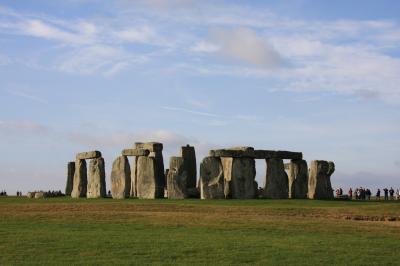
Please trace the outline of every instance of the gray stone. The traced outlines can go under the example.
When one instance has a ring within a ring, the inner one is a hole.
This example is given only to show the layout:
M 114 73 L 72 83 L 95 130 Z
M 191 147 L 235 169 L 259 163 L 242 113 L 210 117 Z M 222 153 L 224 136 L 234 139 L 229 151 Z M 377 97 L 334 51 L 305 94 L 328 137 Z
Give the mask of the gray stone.
M 181 157 L 171 157 L 170 160 L 169 172 L 168 173 L 167 179 L 168 199 L 184 199 L 188 197 L 187 192 L 187 186 L 188 176 L 187 172 L 185 168 L 184 159 Z
M 307 162 L 304 160 L 291 160 L 290 164 L 285 164 L 285 169 L 287 168 L 288 172 L 289 188 L 289 198 L 304 199 L 308 198 L 307 197 L 308 191 L 308 171 Z
M 75 170 L 75 162 L 69 162 L 67 166 L 67 178 L 65 190 L 65 194 L 66 196 L 70 196 L 73 188 L 73 182 Z
M 158 142 L 148 142 L 144 143 L 140 142 L 136 142 L 134 146 L 135 148 L 140 149 L 146 149 L 150 151 L 151 152 L 161 152 L 163 149 L 163 144 Z
M 35 192 L 28 192 L 27 194 L 27 198 L 34 198 L 35 196 Z
M 254 152 L 254 148 L 250 147 L 231 147 L 233 148 L 223 149 L 211 150 L 209 151 L 209 155 L 215 157 L 225 157 L 244 158 L 254 158 L 255 156 Z
M 289 194 L 288 187 L 288 177 L 285 171 L 283 161 L 284 160 L 274 158 L 272 159 L 266 159 L 266 174 L 264 192 L 264 197 L 274 199 L 287 199 Z
M 334 173 L 335 169 L 335 164 L 331 161 L 329 161 L 328 164 L 327 181 L 327 193 L 329 198 L 332 199 L 334 198 L 332 185 L 331 184 L 331 175 Z
M 122 155 L 125 156 L 148 156 L 150 152 L 149 150 L 143 149 L 138 149 L 134 148 L 136 149 L 126 149 L 122 150 Z
M 197 167 L 196 161 L 195 148 L 192 146 L 186 145 L 188 146 L 185 146 L 181 147 L 180 155 L 183 159 L 184 161 L 184 165 L 187 175 L 187 188 L 194 188 L 196 187 Z
M 130 170 L 131 174 L 131 185 L 130 196 L 133 197 L 137 197 L 137 165 L 138 157 L 134 157 L 134 158 L 131 162 Z
M 131 192 L 131 171 L 129 163 L 127 156 L 121 156 L 117 157 L 114 161 L 112 166 L 111 179 L 111 194 L 114 199 L 121 199 L 129 197 Z
M 153 151 L 152 153 L 151 151 L 148 157 L 150 157 L 154 158 L 157 166 L 156 168 L 157 172 L 157 176 L 160 178 L 159 183 L 160 181 L 159 185 L 163 188 L 163 191 L 165 187 L 166 189 L 166 180 L 164 168 L 164 163 L 163 156 L 161 151 Z
M 86 152 L 78 153 L 76 156 L 76 160 L 91 159 L 96 158 L 100 158 L 102 156 L 100 151 L 88 151 L 90 152 Z
M 71 193 L 71 197 L 76 198 L 82 197 L 86 197 L 87 187 L 87 174 L 86 161 L 83 159 L 77 159 L 75 163 L 75 169 L 73 185 L 73 189 Z
M 256 171 L 255 168 L 255 160 L 252 158 L 221 158 L 224 174 L 224 190 L 225 198 L 242 199 L 249 199 L 256 198 L 257 194 L 257 184 L 255 180 Z
M 150 157 L 140 156 L 137 161 L 136 170 L 136 182 L 137 197 L 145 199 L 164 198 L 164 171 L 162 170 L 163 175 L 161 176 L 158 168 L 158 164 L 156 158 Z
M 301 160 L 302 158 L 302 153 L 300 152 L 281 151 L 265 150 L 255 150 L 254 152 L 255 154 L 255 158 L 258 159 L 288 159 Z
M 87 198 L 98 198 L 105 197 L 106 195 L 106 191 L 105 170 L 105 165 L 104 160 L 101 156 L 101 158 L 95 158 L 90 161 L 89 166 L 88 176 L 87 193 Z
M 200 165 L 200 176 L 199 181 L 200 195 L 201 199 L 221 199 L 225 198 L 224 191 L 224 174 L 220 157 L 205 157 L 202 161 Z
M 330 181 L 328 181 L 329 178 L 327 173 L 331 173 L 332 169 L 331 170 L 328 161 L 318 160 L 311 161 L 310 168 L 308 184 L 308 197 L 311 199 L 333 199 L 333 192 L 330 187 Z

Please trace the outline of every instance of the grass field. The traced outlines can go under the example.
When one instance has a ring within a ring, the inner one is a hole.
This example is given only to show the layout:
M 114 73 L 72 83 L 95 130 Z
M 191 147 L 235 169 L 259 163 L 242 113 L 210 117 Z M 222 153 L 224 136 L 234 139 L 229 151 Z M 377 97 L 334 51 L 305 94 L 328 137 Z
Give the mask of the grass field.
M 9 197 L 0 197 L 0 265 L 31 264 L 81 264 L 90 265 L 109 264 L 144 265 L 148 264 L 217 265 L 248 264 L 293 265 L 400 265 L 400 202 L 313 201 L 309 200 L 221 200 L 217 201 L 185 200 L 178 201 L 166 200 L 143 200 L 131 199 L 123 200 L 101 199 L 96 200 L 63 198 L 43 199 L 33 199 Z

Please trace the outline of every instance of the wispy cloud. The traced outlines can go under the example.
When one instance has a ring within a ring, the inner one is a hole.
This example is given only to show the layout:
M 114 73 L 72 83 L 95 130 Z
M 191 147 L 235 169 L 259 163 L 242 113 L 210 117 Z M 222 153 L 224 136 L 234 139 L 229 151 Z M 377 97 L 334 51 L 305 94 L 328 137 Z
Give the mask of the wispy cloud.
M 32 94 L 21 91 L 11 90 L 7 91 L 12 95 L 19 97 L 20 97 L 36 102 L 44 104 L 48 104 L 48 101 L 42 98 Z
M 221 116 L 216 114 L 205 112 L 199 111 L 182 108 L 177 107 L 165 106 L 160 107 L 165 110 L 167 110 L 181 112 L 197 115 L 202 116 L 212 117 L 216 118 Z

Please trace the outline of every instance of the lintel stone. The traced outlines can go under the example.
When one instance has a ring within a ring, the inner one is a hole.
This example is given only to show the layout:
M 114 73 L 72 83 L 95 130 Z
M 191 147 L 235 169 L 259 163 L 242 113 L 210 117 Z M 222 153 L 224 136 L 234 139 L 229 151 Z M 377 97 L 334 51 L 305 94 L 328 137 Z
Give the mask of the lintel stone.
M 102 156 L 100 151 L 88 151 L 90 152 L 85 152 L 79 153 L 76 155 L 76 159 L 78 160 L 89 159 L 100 158 Z
M 148 149 L 125 149 L 121 152 L 123 156 L 148 156 L 150 152 Z

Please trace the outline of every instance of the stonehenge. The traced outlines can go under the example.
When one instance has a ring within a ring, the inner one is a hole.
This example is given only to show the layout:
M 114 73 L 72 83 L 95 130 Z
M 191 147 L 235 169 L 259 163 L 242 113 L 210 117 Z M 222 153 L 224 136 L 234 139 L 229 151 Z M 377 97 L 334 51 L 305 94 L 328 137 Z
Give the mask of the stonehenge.
M 83 197 L 91 198 L 106 197 L 105 168 L 104 160 L 100 151 L 90 151 L 76 154 L 76 157 L 74 169 L 74 173 L 72 183 L 72 190 L 70 194 L 72 198 L 76 198 Z M 67 182 L 66 189 L 65 189 L 67 196 L 70 188 L 71 182 L 68 182 L 68 178 L 70 174 L 70 162 L 68 165 Z M 91 159 L 89 166 L 89 180 L 87 174 L 87 168 L 86 159 Z
M 335 170 L 335 163 L 323 160 L 314 160 L 310 162 L 309 168 L 301 152 L 274 150 L 258 150 L 251 147 L 236 147 L 210 150 L 209 155 L 200 162 L 199 177 L 197 181 L 197 165 L 195 148 L 189 145 L 181 146 L 179 156 L 170 156 L 168 169 L 164 169 L 163 150 L 163 144 L 158 142 L 135 142 L 132 148 L 122 149 L 121 153 L 113 162 L 110 178 L 111 184 L 111 196 L 115 199 L 133 198 L 146 199 L 166 198 L 173 199 L 199 198 L 204 199 L 253 199 L 257 198 L 280 199 L 319 199 L 328 200 L 334 198 L 331 182 L 331 177 Z M 105 177 L 105 163 L 100 151 L 89 151 L 76 154 L 75 161 L 67 163 L 67 176 L 65 194 L 74 198 L 86 197 L 91 198 L 98 198 L 107 197 Z M 265 168 L 264 185 L 259 188 L 256 179 L 256 160 L 265 160 Z M 90 160 L 88 170 L 86 162 Z M 33 193 L 27 196 L 35 197 Z M 130 163 L 129 157 L 133 157 Z

